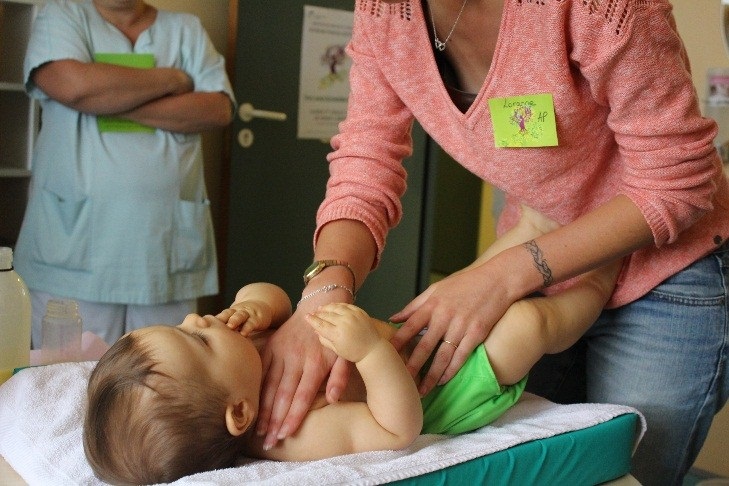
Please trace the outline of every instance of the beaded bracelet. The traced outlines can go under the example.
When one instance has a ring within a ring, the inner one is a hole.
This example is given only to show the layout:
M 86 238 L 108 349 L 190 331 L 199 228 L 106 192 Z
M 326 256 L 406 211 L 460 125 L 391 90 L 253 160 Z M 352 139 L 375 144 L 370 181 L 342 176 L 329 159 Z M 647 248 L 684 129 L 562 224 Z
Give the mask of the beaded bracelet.
M 329 284 L 301 297 L 297 304 L 297 308 L 301 302 L 314 296 L 320 293 L 325 292 L 323 293 L 329 292 L 338 288 L 345 290 L 351 295 L 353 300 L 355 299 L 353 290 L 345 286 L 337 284 Z

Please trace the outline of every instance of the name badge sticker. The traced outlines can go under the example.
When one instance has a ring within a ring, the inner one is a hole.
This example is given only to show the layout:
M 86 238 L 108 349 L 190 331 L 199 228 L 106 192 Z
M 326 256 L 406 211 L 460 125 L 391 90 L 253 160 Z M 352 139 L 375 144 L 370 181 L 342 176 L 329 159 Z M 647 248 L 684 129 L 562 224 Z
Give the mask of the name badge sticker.
M 501 148 L 528 147 L 546 147 L 558 145 L 553 96 L 549 93 L 536 94 L 489 99 L 489 107 L 494 133 L 495 146 Z

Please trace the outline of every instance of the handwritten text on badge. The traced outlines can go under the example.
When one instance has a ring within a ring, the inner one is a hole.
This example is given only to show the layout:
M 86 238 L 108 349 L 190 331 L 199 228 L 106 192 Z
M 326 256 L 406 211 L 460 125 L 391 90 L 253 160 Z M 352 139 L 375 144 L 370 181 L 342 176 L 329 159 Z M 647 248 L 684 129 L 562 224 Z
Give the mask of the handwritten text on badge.
M 558 145 L 553 98 L 552 94 L 546 93 L 489 99 L 489 107 L 494 133 L 495 147 L 545 147 Z

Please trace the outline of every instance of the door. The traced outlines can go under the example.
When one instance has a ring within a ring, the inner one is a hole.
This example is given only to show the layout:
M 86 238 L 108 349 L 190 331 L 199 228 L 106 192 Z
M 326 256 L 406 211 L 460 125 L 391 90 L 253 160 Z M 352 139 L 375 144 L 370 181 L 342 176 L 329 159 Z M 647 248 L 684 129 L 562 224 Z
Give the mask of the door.
M 231 302 L 238 288 L 251 281 L 268 281 L 284 287 L 294 303 L 300 298 L 303 284 L 302 273 L 312 260 L 313 252 L 312 240 L 316 211 L 324 195 L 328 171 L 326 158 L 331 146 L 321 141 L 297 139 L 297 110 L 303 11 L 305 5 L 352 10 L 353 1 L 334 0 L 278 1 L 239 0 L 234 75 L 235 92 L 239 103 L 250 103 L 255 109 L 286 113 L 286 122 L 255 118 L 247 122 L 237 118 L 232 128 L 227 238 L 222 263 L 225 302 Z M 374 315 L 384 319 L 401 308 L 421 290 L 427 281 L 428 239 L 421 236 L 428 233 L 427 174 L 426 154 L 427 140 L 421 129 L 416 128 L 414 154 L 406 163 L 409 175 L 407 192 L 404 198 L 405 216 L 399 226 L 390 233 L 381 266 L 368 277 L 358 296 L 357 303 Z M 243 129 L 250 130 L 249 147 L 244 149 L 238 142 L 237 135 Z

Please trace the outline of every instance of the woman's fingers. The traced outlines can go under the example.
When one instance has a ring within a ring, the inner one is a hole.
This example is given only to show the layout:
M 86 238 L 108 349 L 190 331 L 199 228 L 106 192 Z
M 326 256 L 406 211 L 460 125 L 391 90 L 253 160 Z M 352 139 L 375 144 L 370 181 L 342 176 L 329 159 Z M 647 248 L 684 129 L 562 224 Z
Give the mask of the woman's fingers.
M 338 401 L 347 385 L 349 378 L 351 366 L 348 361 L 340 357 L 339 356 L 331 370 L 330 376 L 327 382 L 326 391 L 326 398 L 329 403 L 334 403 Z
M 284 373 L 284 363 L 280 360 L 273 360 L 270 353 L 264 351 L 263 356 L 263 383 L 256 429 L 258 436 L 264 436 L 268 431 L 276 395 Z
M 431 285 L 403 308 L 403 309 L 390 317 L 390 320 L 394 322 L 402 322 L 408 320 L 412 315 L 416 311 L 426 302 L 432 293 L 435 285 Z
M 450 362 L 454 354 L 456 348 L 442 341 L 440 341 L 436 346 L 434 358 L 426 374 L 421 381 L 418 390 L 422 397 L 423 396 L 430 392 L 435 385 L 438 384 L 444 371 Z
M 459 344 L 454 347 L 449 345 L 448 347 L 453 347 L 453 353 L 449 362 L 438 383 L 441 386 L 454 377 L 474 350 L 485 341 L 486 336 L 481 337 L 481 333 L 467 333 L 460 342 Z
M 264 448 L 269 447 L 273 447 L 278 440 L 282 440 L 296 432 L 310 408 L 318 391 L 322 378 L 317 370 L 310 366 L 305 367 L 296 387 L 291 400 L 289 400 L 287 394 L 281 393 L 281 401 L 277 398 L 276 402 L 281 404 L 280 410 L 274 409 L 273 424 L 279 423 L 278 418 L 282 419 L 280 428 L 276 430 L 269 430 L 266 438 L 264 441 Z M 277 413 L 285 411 L 285 415 L 278 415 Z M 278 388 L 284 388 L 284 393 L 286 390 L 285 385 Z
M 265 435 L 264 447 L 273 447 L 277 441 L 296 432 L 334 361 L 335 355 L 320 345 L 318 335 L 304 322 L 288 321 L 271 337 L 264 350 L 264 377 L 259 418 L 257 430 L 259 434 Z

